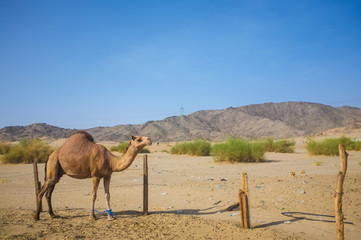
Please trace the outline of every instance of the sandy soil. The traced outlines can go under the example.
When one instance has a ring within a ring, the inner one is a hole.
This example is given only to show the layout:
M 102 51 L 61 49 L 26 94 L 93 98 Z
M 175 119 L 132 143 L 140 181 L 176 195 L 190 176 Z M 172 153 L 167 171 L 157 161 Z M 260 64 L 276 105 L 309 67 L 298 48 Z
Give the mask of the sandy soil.
M 251 164 L 214 164 L 212 157 L 173 156 L 160 150 L 169 148 L 169 144 L 152 145 L 152 153 L 148 154 L 149 176 L 149 205 L 150 215 L 142 217 L 142 166 L 143 158 L 141 153 L 130 168 L 123 172 L 113 174 L 111 184 L 111 205 L 117 219 L 109 222 L 104 214 L 97 214 L 100 220 L 94 221 L 89 220 L 91 179 L 79 180 L 64 176 L 56 186 L 53 196 L 54 211 L 62 217 L 52 220 L 46 212 L 41 213 L 41 221 L 34 221 L 32 217 L 35 206 L 35 197 L 32 165 L 0 165 L 0 239 L 184 239 L 336 239 L 334 215 L 334 195 L 336 184 L 336 176 L 339 169 L 339 157 L 308 156 L 302 143 L 304 139 L 297 139 L 296 153 L 292 154 L 266 153 L 267 162 Z M 350 151 L 349 156 L 349 163 L 344 186 L 343 211 L 346 218 L 345 231 L 345 239 L 361 239 L 361 152 Z M 247 172 L 250 198 L 251 229 L 240 229 L 239 208 L 230 212 L 225 210 L 230 205 L 237 202 L 242 172 Z M 105 211 L 105 200 L 103 196 L 104 187 L 100 186 L 96 203 L 97 210 Z M 39 173 L 42 183 L 44 175 L 44 164 L 39 164 Z M 297 177 L 291 177 L 289 172 L 295 172 Z M 43 205 L 46 211 L 47 206 L 44 200 Z

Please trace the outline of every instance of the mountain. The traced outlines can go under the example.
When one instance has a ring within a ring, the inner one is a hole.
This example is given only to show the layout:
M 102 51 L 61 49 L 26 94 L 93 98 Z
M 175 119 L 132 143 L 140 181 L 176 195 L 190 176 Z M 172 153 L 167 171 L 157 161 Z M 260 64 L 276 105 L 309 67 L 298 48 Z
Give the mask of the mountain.
M 66 129 L 45 124 L 46 123 L 36 123 L 26 126 L 11 126 L 0 129 L 0 141 L 14 141 L 19 140 L 23 138 L 40 138 L 44 137 L 56 139 L 69 137 L 76 129 Z
M 361 109 L 347 106 L 337 108 L 317 103 L 297 102 L 284 102 L 280 103 L 269 103 L 249 105 L 235 108 L 231 107 L 223 110 L 206 110 L 200 111 L 184 116 L 174 116 L 158 121 L 150 121 L 140 125 L 119 125 L 112 127 L 101 127 L 86 129 L 97 141 L 122 141 L 129 140 L 131 135 L 139 135 L 148 136 L 154 141 L 180 141 L 191 140 L 197 138 L 212 140 L 220 140 L 230 136 L 246 138 L 260 138 L 264 137 L 283 138 L 288 137 L 303 136 L 333 128 L 347 126 L 361 122 Z M 12 141 L 27 137 L 33 138 L 38 137 L 61 138 L 65 138 L 71 135 L 76 130 L 64 129 L 44 124 L 34 124 L 24 127 L 7 127 L 0 129 L 0 140 Z

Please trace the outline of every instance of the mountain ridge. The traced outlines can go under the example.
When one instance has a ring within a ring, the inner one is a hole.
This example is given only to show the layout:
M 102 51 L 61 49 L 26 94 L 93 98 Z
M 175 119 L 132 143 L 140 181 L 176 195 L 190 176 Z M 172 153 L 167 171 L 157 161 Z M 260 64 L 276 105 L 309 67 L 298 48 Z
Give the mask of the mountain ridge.
M 122 141 L 129 140 L 130 135 L 141 135 L 150 137 L 154 141 L 162 142 L 171 141 L 183 141 L 192 140 L 198 138 L 210 140 L 221 140 L 229 136 L 239 137 L 249 139 L 268 137 L 277 138 L 283 138 L 303 136 L 333 128 L 356 124 L 361 122 L 361 109 L 349 106 L 339 107 L 334 107 L 318 103 L 302 102 L 290 102 L 254 104 L 238 107 L 231 107 L 219 110 L 202 110 L 186 115 L 168 117 L 162 120 L 150 121 L 136 125 L 118 125 L 111 127 L 99 127 L 83 129 L 88 132 L 98 141 Z M 0 129 L 0 141 L 15 141 L 25 137 L 32 138 L 50 138 L 55 139 L 68 137 L 78 129 L 67 129 L 49 125 L 44 123 L 38 123 L 25 126 L 11 126 Z

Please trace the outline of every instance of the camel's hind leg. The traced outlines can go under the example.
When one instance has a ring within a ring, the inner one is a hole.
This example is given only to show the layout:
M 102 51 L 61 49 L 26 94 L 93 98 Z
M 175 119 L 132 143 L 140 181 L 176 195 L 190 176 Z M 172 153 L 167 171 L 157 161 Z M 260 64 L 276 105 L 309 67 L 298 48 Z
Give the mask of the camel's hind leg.
M 52 207 L 51 199 L 53 191 L 54 191 L 55 185 L 54 183 L 54 185 L 50 185 L 50 186 L 47 192 L 46 193 L 46 197 L 48 206 L 48 210 L 49 214 L 51 217 L 52 218 L 56 218 L 60 216 L 54 214 Z
M 46 180 L 44 184 L 41 188 L 38 194 L 37 195 L 37 206 L 36 211 L 34 217 L 35 220 L 39 220 L 41 208 L 41 203 L 43 195 L 50 190 L 49 187 L 50 189 L 52 185 L 52 181 L 50 180 Z
M 36 211 L 34 217 L 35 220 L 39 220 L 40 214 L 40 209 L 42 198 L 46 192 L 46 195 L 49 208 L 49 213 L 51 217 L 55 216 L 52 209 L 51 202 L 51 196 L 54 189 L 55 185 L 59 180 L 60 174 L 59 176 L 60 167 L 59 163 L 57 159 L 57 150 L 50 155 L 50 156 L 46 166 L 46 173 L 45 182 L 37 194 L 37 206 Z

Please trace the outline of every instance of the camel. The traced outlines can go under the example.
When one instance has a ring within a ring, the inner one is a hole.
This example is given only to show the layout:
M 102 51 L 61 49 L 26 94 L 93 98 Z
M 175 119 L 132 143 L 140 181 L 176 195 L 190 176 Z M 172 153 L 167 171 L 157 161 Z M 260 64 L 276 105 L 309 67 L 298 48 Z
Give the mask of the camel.
M 103 146 L 95 143 L 93 137 L 89 134 L 83 131 L 79 131 L 72 134 L 59 149 L 55 150 L 50 156 L 45 166 L 45 182 L 37 194 L 37 208 L 34 217 L 35 220 L 39 220 L 40 215 L 42 198 L 45 193 L 48 206 L 48 211 L 52 219 L 58 216 L 53 213 L 51 198 L 55 186 L 59 181 L 61 177 L 65 174 L 73 178 L 80 179 L 92 178 L 93 181 L 91 199 L 91 207 L 90 218 L 95 220 L 94 206 L 97 195 L 97 190 L 101 179 L 103 178 L 108 218 L 110 220 L 115 219 L 110 207 L 110 196 L 109 189 L 111 176 L 113 172 L 119 172 L 125 170 L 131 165 L 139 151 L 144 147 L 152 144 L 150 138 L 139 136 L 132 136 L 126 152 L 123 156 L 118 157 L 114 155 Z

